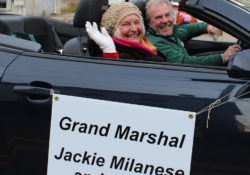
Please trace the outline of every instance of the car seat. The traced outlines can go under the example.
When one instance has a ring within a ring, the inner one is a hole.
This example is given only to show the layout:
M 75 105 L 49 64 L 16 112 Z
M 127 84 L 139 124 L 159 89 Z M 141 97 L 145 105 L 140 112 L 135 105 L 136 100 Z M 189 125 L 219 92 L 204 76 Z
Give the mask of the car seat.
M 142 13 L 142 16 L 144 21 L 144 25 L 147 30 L 148 26 L 146 18 L 146 10 L 145 6 L 146 8 L 146 4 L 148 0 L 137 0 L 132 3 L 137 6 Z
M 0 32 L 1 34 L 10 35 L 11 31 L 10 28 L 7 23 L 1 20 L 0 21 Z
M 60 52 L 63 46 L 53 26 L 48 22 L 44 19 L 39 17 L 26 17 L 28 18 L 24 18 L 23 25 L 25 34 L 28 34 L 32 41 L 34 41 L 40 43 L 42 46 L 42 50 L 45 52 L 52 52 L 56 53 Z
M 75 27 L 79 29 L 79 36 L 71 39 L 65 43 L 64 47 L 63 54 L 67 55 L 88 56 L 100 56 L 102 52 L 101 51 L 99 47 L 93 41 L 89 39 L 88 35 L 85 30 L 85 25 L 86 21 L 92 22 L 96 22 L 98 26 L 100 25 L 101 17 L 104 12 L 108 7 L 108 0 L 80 0 L 79 4 L 74 16 L 73 23 L 73 27 Z

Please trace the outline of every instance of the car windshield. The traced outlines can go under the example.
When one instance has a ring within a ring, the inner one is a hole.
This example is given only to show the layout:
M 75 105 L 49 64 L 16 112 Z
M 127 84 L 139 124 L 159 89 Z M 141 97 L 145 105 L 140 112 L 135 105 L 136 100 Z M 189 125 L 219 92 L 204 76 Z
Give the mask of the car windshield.
M 249 13 L 250 11 L 250 0 L 228 0 L 231 2 L 235 4 L 241 8 L 242 8 L 248 11 Z

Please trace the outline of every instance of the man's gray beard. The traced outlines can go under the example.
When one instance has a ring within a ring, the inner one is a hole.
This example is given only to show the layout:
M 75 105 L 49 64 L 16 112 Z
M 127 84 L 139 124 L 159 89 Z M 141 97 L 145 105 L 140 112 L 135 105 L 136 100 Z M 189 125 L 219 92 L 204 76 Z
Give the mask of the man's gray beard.
M 168 34 L 162 34 L 157 32 L 157 36 L 158 35 L 166 37 L 169 37 L 174 36 L 173 33 L 173 31 L 170 35 Z
M 169 37 L 174 36 L 174 33 L 172 28 L 172 32 L 169 36 L 169 34 L 163 34 L 156 32 L 157 34 L 158 35 L 166 37 Z M 174 27 L 173 26 L 173 28 L 174 28 Z

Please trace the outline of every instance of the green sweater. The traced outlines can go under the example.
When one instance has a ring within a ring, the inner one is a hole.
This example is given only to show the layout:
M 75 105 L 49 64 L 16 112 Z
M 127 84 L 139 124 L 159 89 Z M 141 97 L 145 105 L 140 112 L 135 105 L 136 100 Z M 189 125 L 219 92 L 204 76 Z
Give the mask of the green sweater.
M 197 64 L 204 65 L 223 65 L 222 59 L 220 54 L 216 54 L 205 56 L 190 56 L 184 47 L 184 42 L 191 39 L 192 38 L 208 32 L 206 30 L 207 24 L 202 22 L 203 23 L 198 23 L 179 25 L 174 27 L 173 32 L 177 43 L 172 42 L 167 39 L 167 36 L 160 35 L 151 29 L 148 31 L 146 36 L 157 48 L 167 59 L 168 62 L 175 63 Z

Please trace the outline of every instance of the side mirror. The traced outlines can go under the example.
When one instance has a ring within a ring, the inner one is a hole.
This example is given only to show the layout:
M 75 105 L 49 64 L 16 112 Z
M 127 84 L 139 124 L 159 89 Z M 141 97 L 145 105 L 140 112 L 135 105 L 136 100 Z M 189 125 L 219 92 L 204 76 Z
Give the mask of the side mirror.
M 248 50 L 247 50 L 233 54 L 228 64 L 227 69 L 227 70 L 229 77 L 237 78 L 248 79 L 250 80 L 250 49 Z

